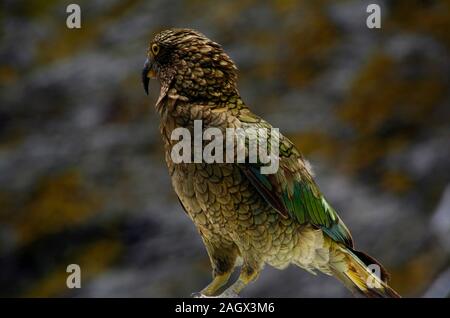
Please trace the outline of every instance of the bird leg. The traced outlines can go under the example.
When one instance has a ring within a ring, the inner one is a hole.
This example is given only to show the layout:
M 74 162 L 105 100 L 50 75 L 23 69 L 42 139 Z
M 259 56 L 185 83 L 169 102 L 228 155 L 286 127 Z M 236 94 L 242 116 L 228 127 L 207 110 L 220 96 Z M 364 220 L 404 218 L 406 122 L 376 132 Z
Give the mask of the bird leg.
M 206 296 L 209 297 L 215 295 L 219 289 L 223 287 L 228 281 L 233 271 L 230 271 L 222 274 L 218 274 L 214 275 L 213 280 L 199 293 L 194 293 L 193 296 L 196 297 Z
M 242 290 L 246 286 L 257 278 L 259 274 L 259 271 L 254 269 L 254 268 L 244 264 L 241 270 L 240 275 L 236 282 L 234 283 L 221 294 L 217 297 L 224 298 L 236 298 Z
M 193 293 L 192 296 L 195 297 L 210 297 L 217 294 L 220 289 L 227 284 L 231 275 L 234 271 L 237 255 L 237 250 L 233 248 L 229 249 L 222 247 L 218 248 L 206 240 L 204 238 L 205 245 L 209 254 L 211 263 L 213 270 L 212 275 L 213 279 L 201 292 Z

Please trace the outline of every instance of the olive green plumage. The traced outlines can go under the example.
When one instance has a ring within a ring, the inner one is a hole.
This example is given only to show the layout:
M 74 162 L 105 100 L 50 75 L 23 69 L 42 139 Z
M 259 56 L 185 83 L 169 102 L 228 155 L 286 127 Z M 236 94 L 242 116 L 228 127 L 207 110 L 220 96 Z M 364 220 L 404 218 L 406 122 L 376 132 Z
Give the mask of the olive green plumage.
M 166 160 L 173 186 L 183 207 L 198 229 L 207 250 L 213 269 L 213 281 L 197 295 L 204 296 L 217 295 L 226 284 L 235 267 L 242 264 L 239 278 L 220 295 L 225 297 L 237 295 L 245 285 L 254 280 L 265 264 L 281 269 L 293 263 L 313 273 L 317 270 L 336 277 L 355 293 L 371 297 L 394 297 L 398 296 L 386 283 L 386 273 L 378 262 L 361 252 L 355 251 L 350 233 L 336 212 L 320 192 L 314 181 L 309 167 L 293 144 L 286 137 L 279 135 L 279 168 L 275 174 L 261 174 L 259 163 L 174 163 L 171 158 L 171 149 L 178 141 L 170 139 L 174 128 L 183 127 L 193 130 L 194 120 L 202 120 L 203 128 L 216 127 L 223 131 L 227 128 L 272 128 L 270 124 L 251 112 L 242 100 L 236 87 L 237 67 L 220 46 L 196 31 L 185 29 L 170 29 L 157 34 L 150 44 L 142 78 L 146 91 L 150 77 L 156 77 L 161 84 L 160 95 L 155 106 L 162 119 L 160 129 L 165 146 Z M 370 264 L 380 265 L 382 275 L 379 279 L 366 267 Z

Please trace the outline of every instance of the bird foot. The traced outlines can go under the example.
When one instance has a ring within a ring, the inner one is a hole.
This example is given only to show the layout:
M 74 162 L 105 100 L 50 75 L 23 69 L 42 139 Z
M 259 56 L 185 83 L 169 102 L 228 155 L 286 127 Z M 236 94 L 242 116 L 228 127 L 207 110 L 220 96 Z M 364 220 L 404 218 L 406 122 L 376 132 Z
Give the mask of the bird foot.
M 209 296 L 205 295 L 200 292 L 196 292 L 191 294 L 191 297 L 196 298 L 239 298 L 238 294 L 232 291 L 225 290 L 223 293 L 216 296 Z
M 235 292 L 231 290 L 225 290 L 223 293 L 217 296 L 219 298 L 239 298 L 239 295 Z
M 203 294 L 200 292 L 195 292 L 191 294 L 191 297 L 196 298 L 213 298 L 215 297 L 209 296 L 207 296 Z

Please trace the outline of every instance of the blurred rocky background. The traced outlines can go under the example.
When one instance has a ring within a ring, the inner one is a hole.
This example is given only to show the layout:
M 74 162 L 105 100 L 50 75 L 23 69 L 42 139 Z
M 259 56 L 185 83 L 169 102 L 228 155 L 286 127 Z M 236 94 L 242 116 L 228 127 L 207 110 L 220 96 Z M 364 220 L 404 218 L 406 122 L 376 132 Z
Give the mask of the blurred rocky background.
M 287 134 L 310 160 L 315 168 L 319 185 L 352 230 L 358 248 L 376 256 L 392 272 L 392 286 L 405 296 L 445 297 L 450 295 L 450 100 L 449 88 L 450 0 L 342 1 L 253 1 L 81 0 L 82 29 L 66 29 L 66 6 L 73 1 L 34 0 L 30 1 L 2 0 L 0 12 L 0 296 L 119 297 L 147 297 L 188 296 L 206 285 L 210 278 L 209 261 L 196 230 L 179 205 L 170 185 L 158 130 L 158 119 L 153 106 L 159 91 L 158 83 L 152 82 L 150 98 L 145 95 L 140 82 L 140 74 L 149 40 L 156 31 L 173 26 L 195 28 L 222 44 L 240 68 L 239 90 L 251 108 Z M 248 287 L 243 296 L 282 297 L 350 297 L 349 293 L 334 279 L 321 275 L 315 277 L 295 267 L 280 272 L 267 267 L 257 282 Z M 66 287 L 66 266 L 73 263 L 80 264 L 82 273 L 82 289 L 70 290 Z M 370 30 L 366 25 L 368 3 L 379 3 L 382 9 L 382 28 Z

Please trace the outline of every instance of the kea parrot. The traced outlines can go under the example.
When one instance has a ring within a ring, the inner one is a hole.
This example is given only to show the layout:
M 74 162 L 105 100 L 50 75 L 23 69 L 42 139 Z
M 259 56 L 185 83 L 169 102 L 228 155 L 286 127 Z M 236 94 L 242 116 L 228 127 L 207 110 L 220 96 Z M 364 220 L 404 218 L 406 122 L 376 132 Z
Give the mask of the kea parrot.
M 221 46 L 195 30 L 187 29 L 168 29 L 155 35 L 149 45 L 142 75 L 143 86 L 148 95 L 149 79 L 156 78 L 160 84 L 160 93 L 155 106 L 160 118 L 160 131 L 164 145 L 166 162 L 173 187 L 185 212 L 195 225 L 207 251 L 212 267 L 212 282 L 193 296 L 201 297 L 237 297 L 245 286 L 256 279 L 266 264 L 282 270 L 292 263 L 314 274 L 318 271 L 337 278 L 356 296 L 375 297 L 400 297 L 388 284 L 388 273 L 377 260 L 354 248 L 353 240 L 349 230 L 318 188 L 308 163 L 290 140 L 281 134 L 278 135 L 278 169 L 273 173 L 261 173 L 262 163 L 256 160 L 211 162 L 201 161 L 175 162 L 172 153 L 173 146 L 179 142 L 171 136 L 177 128 L 185 128 L 192 133 L 195 121 L 202 121 L 202 129 L 216 128 L 225 133 L 226 129 L 273 128 L 270 124 L 252 112 L 242 99 L 237 88 L 237 67 Z M 230 276 L 239 265 L 240 269 L 239 276 L 235 282 L 229 283 Z M 249 153 L 249 141 L 242 145 L 246 157 Z M 231 147 L 239 148 L 234 142 Z

